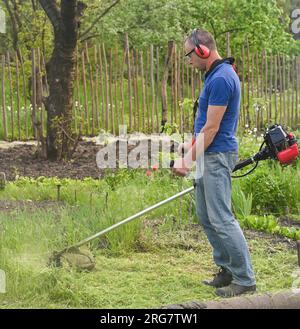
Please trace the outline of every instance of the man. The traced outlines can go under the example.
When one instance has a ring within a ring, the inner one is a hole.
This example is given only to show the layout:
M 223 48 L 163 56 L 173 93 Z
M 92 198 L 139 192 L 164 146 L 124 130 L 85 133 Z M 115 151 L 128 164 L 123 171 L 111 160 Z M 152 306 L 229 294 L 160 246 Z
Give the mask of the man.
M 213 280 L 202 282 L 216 288 L 216 294 L 223 297 L 230 297 L 256 291 L 256 285 L 249 252 L 245 238 L 242 231 L 231 210 L 231 173 L 237 161 L 238 155 L 238 144 L 235 136 L 238 122 L 240 101 L 240 82 L 232 64 L 234 58 L 222 59 L 217 50 L 215 40 L 209 32 L 196 28 L 186 40 L 184 45 L 186 54 L 189 60 L 189 64 L 202 71 L 206 71 L 204 85 L 199 100 L 199 105 L 195 121 L 194 130 L 195 135 L 204 134 L 204 165 L 203 176 L 195 181 L 195 187 L 197 215 L 213 249 L 213 257 L 216 264 L 221 269 L 215 276 Z M 191 160 L 196 161 L 197 141 L 194 145 L 180 144 L 179 149 L 179 154 L 185 149 L 190 148 L 191 157 L 186 156 L 175 161 L 173 171 L 176 175 L 184 176 L 188 173 L 191 166 Z

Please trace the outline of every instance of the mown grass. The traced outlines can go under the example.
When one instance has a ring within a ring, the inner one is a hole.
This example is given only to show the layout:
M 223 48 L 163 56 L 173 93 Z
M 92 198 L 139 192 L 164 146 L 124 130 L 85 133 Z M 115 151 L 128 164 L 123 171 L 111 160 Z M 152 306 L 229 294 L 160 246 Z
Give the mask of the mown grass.
M 34 215 L 26 211 L 19 214 L 14 225 L 9 224 L 14 220 L 12 216 L 2 217 L 1 224 L 6 233 L 1 235 L 1 249 L 0 266 L 7 274 L 7 293 L 0 295 L 0 308 L 151 308 L 178 302 L 216 299 L 213 289 L 201 284 L 201 280 L 212 276 L 216 268 L 212 261 L 210 248 L 207 240 L 200 227 L 194 224 L 182 225 L 160 218 L 153 217 L 144 222 L 143 228 L 130 249 L 122 250 L 92 248 L 96 258 L 96 269 L 91 272 L 78 272 L 61 268 L 60 269 L 47 267 L 48 256 L 56 241 L 52 241 L 55 234 L 58 238 L 61 232 L 57 229 L 64 224 L 53 224 L 60 215 L 64 221 L 66 209 L 36 211 Z M 273 244 L 271 240 L 260 237 L 248 239 L 260 293 L 290 288 L 293 282 L 292 274 L 297 266 L 296 252 L 283 243 Z
M 186 195 L 182 201 L 176 201 L 166 205 L 107 234 L 105 238 L 93 242 L 88 247 L 96 257 L 96 269 L 92 272 L 79 272 L 48 267 L 47 263 L 52 252 L 77 242 L 177 192 L 191 184 L 189 180 L 172 179 L 168 172 L 155 172 L 150 178 L 146 176 L 144 171 L 136 171 L 131 177 L 131 171 L 125 171 L 102 180 L 87 179 L 84 181 L 60 180 L 41 178 L 37 180 L 27 179 L 8 184 L 5 191 L 0 192 L 0 199 L 21 200 L 55 200 L 57 196 L 56 182 L 61 182 L 61 198 L 64 203 L 54 208 L 39 209 L 29 208 L 0 212 L 0 266 L 7 274 L 7 293 L 0 296 L 0 307 L 7 308 L 149 308 L 178 302 L 215 299 L 214 290 L 199 283 L 203 278 L 211 277 L 216 268 L 212 260 L 211 250 L 204 234 L 197 225 L 191 197 Z M 274 244 L 268 239 L 259 237 L 248 239 L 260 292 L 274 291 L 292 287 L 292 274 L 297 266 L 296 252 L 284 244 Z

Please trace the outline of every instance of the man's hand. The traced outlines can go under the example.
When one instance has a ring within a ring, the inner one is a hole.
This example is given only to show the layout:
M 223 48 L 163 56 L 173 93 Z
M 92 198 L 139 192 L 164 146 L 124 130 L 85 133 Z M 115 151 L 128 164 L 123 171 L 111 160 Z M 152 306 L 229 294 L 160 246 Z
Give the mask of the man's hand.
M 172 169 L 172 171 L 175 175 L 183 177 L 187 175 L 189 172 L 190 171 L 189 168 L 187 168 L 183 158 L 178 158 L 180 159 L 175 160 L 174 165 Z

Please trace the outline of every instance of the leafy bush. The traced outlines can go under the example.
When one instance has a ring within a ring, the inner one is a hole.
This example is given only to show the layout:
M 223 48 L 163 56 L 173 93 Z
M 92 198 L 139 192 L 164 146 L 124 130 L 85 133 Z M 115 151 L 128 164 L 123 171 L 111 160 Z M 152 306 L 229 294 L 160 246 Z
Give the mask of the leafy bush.
M 290 239 L 296 240 L 296 241 L 300 239 L 300 230 L 294 227 L 286 227 L 280 226 L 277 219 L 273 216 L 272 215 L 260 217 L 258 216 L 251 215 L 245 217 L 239 218 L 240 223 L 245 227 L 261 231 L 264 231 L 273 234 L 278 234 Z
M 269 163 L 265 162 L 253 173 L 239 180 L 238 184 L 245 194 L 248 195 L 252 194 L 252 211 L 257 214 L 283 214 L 287 209 L 291 212 L 298 212 L 300 200 L 300 175 L 296 164 L 294 167 L 283 168 L 271 160 Z

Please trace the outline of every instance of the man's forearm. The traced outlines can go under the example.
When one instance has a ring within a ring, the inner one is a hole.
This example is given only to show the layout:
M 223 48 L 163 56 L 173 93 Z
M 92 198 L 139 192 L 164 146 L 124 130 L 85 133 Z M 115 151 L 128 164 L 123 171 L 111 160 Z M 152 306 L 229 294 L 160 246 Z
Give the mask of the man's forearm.
M 191 167 L 192 163 L 192 162 L 196 161 L 199 156 L 206 150 L 213 141 L 218 131 L 214 128 L 209 128 L 204 126 L 198 135 L 196 141 L 190 149 L 189 151 L 184 158 L 185 164 L 186 162 L 187 167 Z M 204 138 L 204 141 L 201 140 L 201 138 Z

